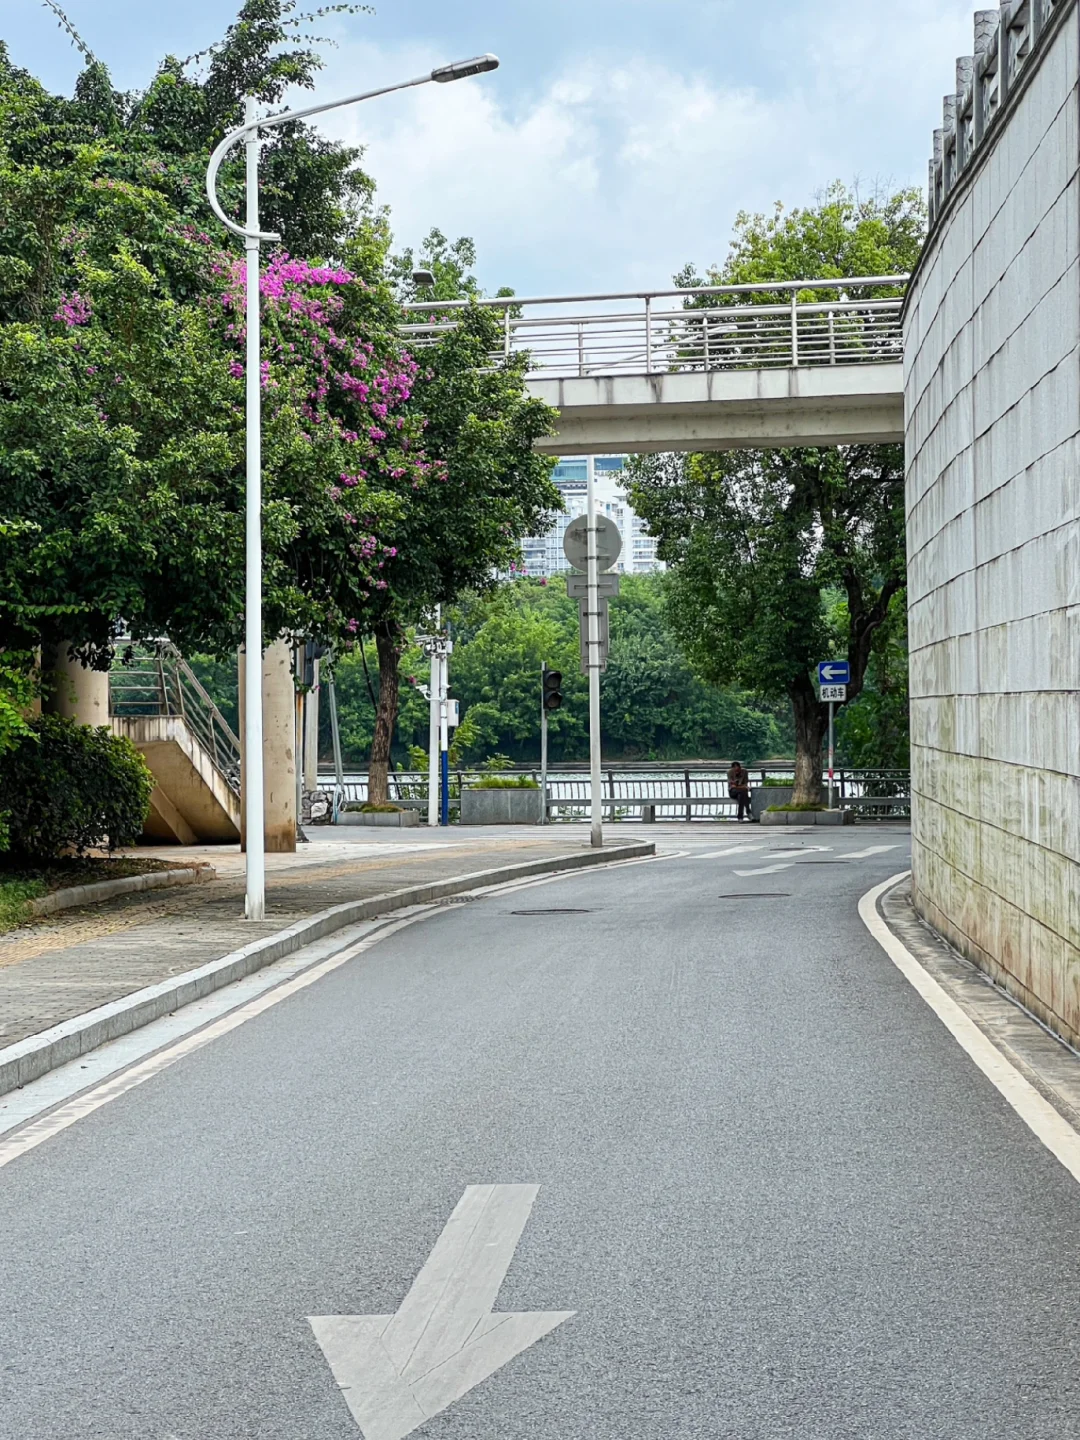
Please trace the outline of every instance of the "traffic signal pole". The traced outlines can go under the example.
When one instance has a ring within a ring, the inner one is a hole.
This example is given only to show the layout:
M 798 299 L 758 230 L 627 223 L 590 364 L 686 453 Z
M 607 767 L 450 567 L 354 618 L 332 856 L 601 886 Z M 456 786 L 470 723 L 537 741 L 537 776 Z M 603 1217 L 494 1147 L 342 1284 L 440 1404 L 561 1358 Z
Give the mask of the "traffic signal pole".
M 589 716 L 590 746 L 591 846 L 598 849 L 603 846 L 601 777 L 600 692 L 601 654 L 599 600 L 599 572 L 595 483 L 595 459 L 591 454 L 587 459 L 587 576 Z

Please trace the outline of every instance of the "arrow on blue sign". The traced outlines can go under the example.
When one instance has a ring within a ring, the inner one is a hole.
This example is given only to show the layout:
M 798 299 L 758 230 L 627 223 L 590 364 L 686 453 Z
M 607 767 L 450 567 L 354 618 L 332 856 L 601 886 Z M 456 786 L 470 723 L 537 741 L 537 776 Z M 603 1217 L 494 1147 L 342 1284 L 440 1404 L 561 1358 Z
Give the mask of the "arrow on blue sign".
M 850 683 L 850 665 L 848 661 L 819 662 L 819 684 L 842 684 L 846 685 Z

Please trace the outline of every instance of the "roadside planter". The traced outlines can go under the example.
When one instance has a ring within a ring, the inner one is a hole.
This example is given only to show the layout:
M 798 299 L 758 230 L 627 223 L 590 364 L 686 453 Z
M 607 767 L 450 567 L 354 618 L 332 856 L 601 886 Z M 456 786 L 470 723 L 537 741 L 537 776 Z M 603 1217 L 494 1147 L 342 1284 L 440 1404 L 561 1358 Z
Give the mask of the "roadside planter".
M 521 825 L 541 824 L 541 793 L 539 788 L 512 787 L 494 788 L 464 786 L 461 791 L 460 816 L 462 825 L 522 824 Z
M 822 811 L 765 811 L 760 818 L 764 825 L 797 826 L 813 825 L 818 826 L 836 826 L 855 823 L 853 812 L 840 810 L 824 810 Z
M 770 806 L 776 806 L 790 803 L 794 792 L 794 786 L 764 786 L 751 788 L 751 812 L 754 820 L 761 820 Z
M 342 810 L 339 814 L 337 823 L 341 825 L 398 828 L 408 828 L 420 825 L 420 813 L 412 809 L 393 812 L 369 812 Z

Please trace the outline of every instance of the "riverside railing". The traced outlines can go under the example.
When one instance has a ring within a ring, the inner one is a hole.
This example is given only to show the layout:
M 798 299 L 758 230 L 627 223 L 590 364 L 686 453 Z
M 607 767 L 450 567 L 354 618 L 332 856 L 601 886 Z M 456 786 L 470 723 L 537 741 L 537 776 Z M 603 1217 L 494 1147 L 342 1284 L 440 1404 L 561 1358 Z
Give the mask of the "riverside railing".
M 481 299 L 477 304 L 500 312 L 503 341 L 492 362 L 525 352 L 531 379 L 718 371 L 752 368 L 788 368 L 895 363 L 902 361 L 901 313 L 906 275 L 723 286 L 586 296 Z M 405 307 L 410 318 L 400 331 L 412 349 L 421 351 L 455 328 L 468 302 L 421 302 Z
M 168 641 L 140 645 L 121 639 L 116 642 L 117 657 L 109 674 L 111 716 L 133 719 L 157 716 L 179 717 L 184 720 L 193 734 L 235 793 L 240 794 L 240 742 L 222 713 L 176 648 Z
M 734 814 L 736 806 L 727 795 L 727 772 L 730 762 L 700 762 L 693 764 L 619 762 L 603 767 L 603 805 L 609 820 L 718 820 Z M 908 770 L 837 769 L 838 806 L 885 818 L 902 818 L 910 813 L 910 776 Z M 589 774 L 587 765 L 554 766 L 547 777 L 550 818 L 572 820 L 587 813 L 589 801 Z M 427 772 L 401 771 L 389 775 L 389 800 L 410 807 L 426 807 Z M 770 762 L 747 767 L 752 789 L 793 783 L 791 762 Z M 346 774 L 342 803 L 363 803 L 367 798 L 366 775 Z M 453 769 L 450 776 L 452 803 L 460 796 L 462 786 L 491 776 L 491 771 Z M 539 768 L 517 767 L 500 773 L 508 778 L 524 777 L 539 782 Z M 335 787 L 332 774 L 322 775 L 322 788 L 329 792 Z

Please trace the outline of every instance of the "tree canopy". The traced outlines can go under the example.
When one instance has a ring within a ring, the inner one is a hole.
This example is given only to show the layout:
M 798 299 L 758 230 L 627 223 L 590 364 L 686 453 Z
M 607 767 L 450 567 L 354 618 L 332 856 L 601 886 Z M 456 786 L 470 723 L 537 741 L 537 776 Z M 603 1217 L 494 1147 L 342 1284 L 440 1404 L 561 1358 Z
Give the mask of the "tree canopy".
M 861 695 L 877 634 L 889 619 L 906 578 L 902 447 L 850 446 L 833 449 L 751 450 L 707 455 L 638 457 L 629 464 L 632 502 L 659 540 L 659 555 L 673 566 L 667 589 L 670 621 L 686 653 L 704 676 L 716 682 L 743 685 L 769 697 L 786 696 L 792 707 L 796 741 L 796 801 L 819 802 L 826 708 L 818 703 L 813 677 L 816 662 L 844 650 L 851 664 L 850 704 Z M 710 269 L 706 284 L 732 284 L 906 273 L 916 261 L 925 225 L 923 202 L 915 191 L 863 198 L 837 183 L 812 207 L 765 216 L 740 215 L 727 261 Z M 844 599 L 842 630 L 830 623 L 830 601 L 836 591 Z M 704 283 L 689 266 L 676 280 L 687 285 Z M 722 303 L 724 297 L 707 297 L 694 304 Z

